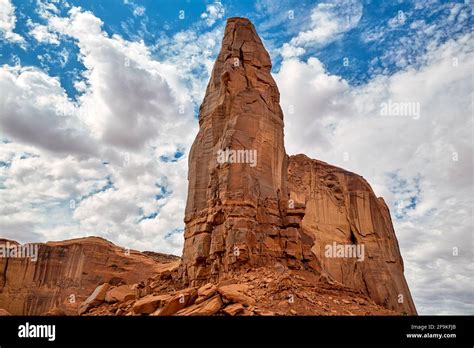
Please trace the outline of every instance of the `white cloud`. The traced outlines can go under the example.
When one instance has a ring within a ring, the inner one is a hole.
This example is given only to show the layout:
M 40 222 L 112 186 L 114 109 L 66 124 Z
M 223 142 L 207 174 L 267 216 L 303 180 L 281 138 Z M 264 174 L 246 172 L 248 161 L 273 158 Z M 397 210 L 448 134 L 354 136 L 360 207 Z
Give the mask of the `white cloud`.
M 425 63 L 426 55 L 419 54 L 426 49 L 433 49 L 449 39 L 462 35 L 470 25 L 469 21 L 471 10 L 466 4 L 448 2 L 444 3 L 430 2 L 405 11 L 401 11 L 381 25 L 365 28 L 360 37 L 365 44 L 374 44 L 384 49 L 375 60 L 375 68 L 371 67 L 369 69 L 372 74 L 391 74 L 390 66 L 403 69 L 409 66 L 416 67 Z M 425 18 L 437 18 L 428 22 Z
M 27 24 L 29 28 L 30 28 L 29 33 L 34 39 L 40 43 L 44 43 L 58 45 L 60 44 L 59 38 L 57 34 L 53 32 L 49 31 L 49 30 L 48 26 L 35 23 L 32 22 L 31 19 L 28 19 Z
M 222 19 L 225 13 L 225 9 L 221 2 L 216 1 L 212 4 L 208 4 L 206 7 L 206 12 L 205 12 L 201 14 L 201 18 L 205 20 L 206 23 L 209 27 L 214 25 L 215 24 L 217 20 Z
M 211 31 L 200 33 L 198 31 L 191 29 L 176 33 L 172 38 L 166 38 L 158 41 L 155 47 L 158 55 L 163 57 L 164 63 L 170 66 L 178 67 L 177 72 L 181 80 L 186 81 L 187 91 L 192 101 L 197 105 L 202 102 L 211 71 L 213 67 L 215 59 L 219 50 L 224 31 L 224 25 L 219 25 L 214 27 Z
M 109 37 L 101 28 L 103 22 L 91 13 L 72 7 L 67 18 L 50 13 L 46 16 L 48 33 L 73 38 L 79 48 L 79 57 L 86 68 L 77 84 L 83 92 L 76 103 L 69 101 L 59 81 L 36 68 L 4 66 L 0 73 L 0 101 L 3 136 L 14 141 L 0 146 L 0 154 L 9 164 L 8 168 L 0 168 L 0 184 L 3 188 L 0 227 L 3 235 L 24 241 L 68 238 L 87 235 L 101 235 L 121 245 L 142 250 L 153 250 L 181 254 L 183 217 L 187 186 L 182 184 L 187 168 L 186 155 L 175 162 L 161 162 L 159 156 L 181 149 L 188 149 L 196 133 L 197 127 L 190 96 L 179 74 L 179 67 L 153 59 L 144 42 L 129 42 L 118 36 Z M 19 153 L 30 153 L 31 157 L 21 159 Z M 71 199 L 76 207 L 70 208 Z
M 301 32 L 291 40 L 289 44 L 296 47 L 302 47 L 314 45 L 324 45 L 333 41 L 346 32 L 352 29 L 358 24 L 363 12 L 363 6 L 358 0 L 336 0 L 334 1 L 320 3 L 314 7 L 311 13 L 311 23 L 309 29 Z
M 145 8 L 142 6 L 135 6 L 133 12 L 134 16 L 142 16 L 145 12 Z
M 52 78 L 37 68 L 19 67 L 11 67 L 4 65 L 0 72 L 0 100 L 2 111 L 1 118 L 2 128 L 6 135 L 16 140 L 32 145 L 39 146 L 44 149 L 59 154 L 67 154 L 71 153 L 79 155 L 88 156 L 95 154 L 96 150 L 95 142 L 81 126 L 81 122 L 76 118 L 57 115 L 58 105 L 68 106 L 73 109 L 72 105 L 68 99 L 57 78 Z
M 23 37 L 16 33 L 14 31 L 16 24 L 15 8 L 10 0 L 0 0 L 0 36 L 7 41 L 22 43 L 24 42 Z
M 56 4 L 58 4 L 59 0 L 36 0 L 36 4 L 37 6 L 36 11 L 41 18 L 46 19 L 47 19 L 54 16 L 59 15 L 60 12 Z M 66 2 L 62 2 L 61 6 L 66 9 L 70 7 L 69 3 L 65 1 Z
M 301 47 L 296 47 L 290 44 L 286 43 L 285 43 L 280 50 L 280 53 L 284 59 L 301 56 L 305 53 L 305 49 Z
M 422 60 L 424 64 L 417 68 L 409 67 L 390 76 L 378 76 L 364 85 L 353 87 L 337 76 L 330 76 L 316 58 L 311 58 L 306 62 L 295 59 L 285 59 L 275 77 L 281 92 L 281 102 L 285 115 L 286 148 L 290 154 L 301 153 L 335 164 L 364 176 L 372 184 L 376 194 L 384 196 L 394 217 L 397 211 L 400 215 L 394 222 L 405 263 L 407 278 L 420 314 L 474 313 L 472 302 L 472 248 L 468 247 L 472 242 L 473 153 L 472 142 L 472 85 L 473 55 L 469 48 L 472 35 L 468 34 L 438 47 L 432 46 Z M 415 102 L 420 104 L 420 117 L 398 116 L 380 116 L 381 104 L 389 100 L 400 102 Z M 437 291 L 436 298 L 445 299 L 433 304 L 433 291 Z M 454 257 L 452 247 L 459 247 L 459 255 Z M 410 204 L 410 197 L 415 197 L 415 204 Z M 349 160 L 344 161 L 345 152 Z M 294 114 L 288 113 L 292 107 Z
M 70 18 L 61 18 L 57 17 L 50 19 L 50 27 L 57 32 L 78 40 L 81 60 L 87 69 L 86 73 L 89 89 L 80 99 L 80 109 L 83 121 L 87 124 L 93 135 L 108 144 L 130 150 L 138 150 L 146 145 L 150 145 L 160 139 L 175 137 L 185 142 L 190 141 L 181 136 L 181 132 L 188 128 L 192 109 L 191 101 L 179 80 L 177 69 L 173 66 L 161 63 L 152 59 L 149 51 L 143 42 L 129 42 L 118 36 L 109 37 L 101 30 L 102 22 L 91 13 L 74 8 L 70 12 Z
M 125 5 L 129 5 L 133 10 L 133 15 L 136 17 L 143 16 L 146 10 L 145 7 L 137 5 L 137 4 L 132 1 L 128 0 L 124 0 L 123 2 Z
M 0 157 L 9 161 L 11 167 L 0 170 L 0 184 L 2 188 L 2 210 L 0 216 L 0 228 L 3 236 L 24 242 L 31 241 L 44 241 L 51 238 L 50 231 L 56 224 L 71 229 L 71 225 L 78 225 L 70 219 L 69 201 L 74 197 L 84 195 L 95 187 L 96 182 L 106 175 L 104 168 L 98 159 L 78 160 L 72 155 L 65 157 L 59 157 L 51 153 L 42 151 L 35 147 L 12 142 L 4 144 L 0 147 Z M 61 238 L 70 237 L 70 234 L 63 234 Z

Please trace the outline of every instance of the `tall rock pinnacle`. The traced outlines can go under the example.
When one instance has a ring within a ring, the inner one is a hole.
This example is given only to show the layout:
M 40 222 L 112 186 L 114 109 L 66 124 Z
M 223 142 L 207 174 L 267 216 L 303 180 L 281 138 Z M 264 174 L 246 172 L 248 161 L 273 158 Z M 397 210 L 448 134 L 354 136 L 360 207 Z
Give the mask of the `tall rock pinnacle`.
M 283 114 L 279 104 L 279 91 L 271 75 L 271 60 L 251 22 L 244 18 L 228 18 L 221 49 L 214 66 L 199 115 L 200 128 L 190 152 L 188 178 L 189 182 L 185 221 L 185 241 L 180 272 L 184 283 L 194 285 L 210 281 L 214 282 L 252 268 L 276 265 L 281 268 L 310 270 L 331 283 L 353 288 L 366 294 L 379 304 L 387 308 L 416 315 L 416 310 L 403 274 L 403 263 L 387 207 L 381 198 L 377 198 L 366 181 L 360 176 L 302 155 L 287 157 L 284 146 Z
M 185 278 L 191 281 L 218 278 L 224 274 L 239 268 L 244 264 L 263 265 L 275 257 L 286 258 L 283 252 L 285 246 L 280 237 L 280 229 L 284 226 L 285 210 L 288 201 L 287 184 L 287 159 L 283 142 L 283 116 L 279 103 L 279 91 L 270 73 L 271 63 L 269 56 L 250 21 L 243 18 L 230 18 L 227 22 L 221 50 L 213 69 L 204 100 L 201 106 L 199 118 L 200 130 L 191 149 L 189 161 L 189 186 L 185 220 L 186 226 L 183 259 Z

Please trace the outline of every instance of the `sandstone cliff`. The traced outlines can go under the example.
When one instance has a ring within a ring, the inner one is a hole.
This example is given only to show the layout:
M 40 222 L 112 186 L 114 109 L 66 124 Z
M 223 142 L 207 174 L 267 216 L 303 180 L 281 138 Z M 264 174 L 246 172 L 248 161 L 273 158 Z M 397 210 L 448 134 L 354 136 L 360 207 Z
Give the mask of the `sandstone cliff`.
M 57 242 L 40 243 L 36 262 L 29 258 L 0 258 L 0 307 L 14 315 L 41 315 L 53 310 L 59 313 L 77 315 L 79 306 L 97 285 L 106 282 L 114 285 L 125 284 L 133 284 L 165 270 L 175 268 L 180 259 L 176 257 L 156 254 L 149 256 L 136 251 L 123 249 L 104 239 L 97 237 L 89 237 Z M 7 240 L 0 240 L 1 244 L 6 244 Z M 12 244 L 17 242 L 7 241 Z
M 320 161 L 310 159 L 305 155 L 290 156 L 288 173 L 290 197 L 296 204 L 300 203 L 306 205 L 301 231 L 312 238 L 312 253 L 318 261 L 316 270 L 349 287 L 362 290 L 379 304 L 391 309 L 409 314 L 416 314 L 416 310 L 403 273 L 404 267 L 388 208 L 382 198 L 377 198 L 366 180 L 358 175 Z M 325 246 L 332 246 L 334 242 L 338 245 L 363 245 L 363 260 L 356 257 L 326 257 Z

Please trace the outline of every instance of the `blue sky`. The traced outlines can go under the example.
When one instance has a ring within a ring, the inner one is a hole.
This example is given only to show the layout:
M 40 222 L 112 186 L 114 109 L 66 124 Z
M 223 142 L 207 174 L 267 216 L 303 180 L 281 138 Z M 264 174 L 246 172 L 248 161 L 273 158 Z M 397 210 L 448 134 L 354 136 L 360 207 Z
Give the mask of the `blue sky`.
M 407 64 L 415 65 L 427 43 L 436 35 L 439 44 L 468 32 L 473 23 L 471 16 L 466 20 L 457 19 L 462 25 L 447 25 L 447 18 L 453 16 L 452 5 L 458 3 L 461 8 L 453 17 L 462 17 L 470 7 L 462 1 L 434 3 L 430 6 L 418 5 L 416 1 L 398 1 L 380 2 L 368 0 L 360 2 L 353 1 L 351 5 L 353 9 L 333 11 L 345 17 L 359 15 L 358 10 L 363 5 L 363 14 L 355 26 L 333 41 L 326 44 L 309 44 L 301 58 L 317 56 L 329 73 L 339 75 L 352 84 L 363 84 L 377 73 L 392 74 Z M 103 21 L 103 30 L 109 35 L 115 34 L 132 41 L 143 40 L 147 46 L 155 46 L 153 52 L 158 60 L 163 53 L 158 43 L 160 38 L 171 38 L 174 34 L 193 28 L 198 33 L 209 29 L 203 22 L 201 14 L 206 12 L 206 7 L 214 2 L 184 0 L 176 1 L 132 1 L 112 0 L 107 2 L 69 1 L 68 5 L 81 7 L 85 11 L 90 11 Z M 51 76 L 57 76 L 71 98 L 75 98 L 78 92 L 73 85 L 73 80 L 85 69 L 78 58 L 79 53 L 73 39 L 62 38 L 58 45 L 48 45 L 30 38 L 31 22 L 47 25 L 47 20 L 42 17 L 36 1 L 12 1 L 16 8 L 17 18 L 15 32 L 28 39 L 24 50 L 17 43 L 1 42 L 2 54 L 0 64 L 14 64 L 18 58 L 23 64 L 37 66 L 48 70 Z M 311 10 L 319 2 L 311 1 L 283 1 L 276 3 L 262 1 L 225 1 L 225 17 L 242 16 L 250 18 L 257 28 L 268 47 L 276 49 L 292 39 L 298 32 L 311 27 Z M 391 55 L 393 46 L 404 45 L 403 59 L 407 62 L 400 62 L 400 57 Z M 434 26 L 435 31 L 427 32 L 413 25 L 420 21 L 427 27 Z M 275 53 L 273 71 L 278 71 L 282 58 Z M 60 15 L 67 15 L 68 7 L 57 6 Z M 218 18 L 215 25 L 222 24 L 224 18 Z M 65 51 L 69 56 L 64 60 Z
M 389 205 L 406 267 L 406 275 L 420 313 L 474 313 L 472 294 L 472 209 L 473 203 L 472 84 L 473 58 L 472 35 L 472 1 L 374 1 L 342 0 L 312 1 L 195 1 L 126 1 L 0 0 L 0 187 L 2 202 L 0 209 L 0 234 L 4 237 L 26 242 L 64 239 L 87 235 L 99 235 L 128 248 L 181 254 L 183 219 L 187 188 L 187 155 L 198 128 L 196 117 L 214 61 L 219 50 L 226 17 L 243 16 L 251 19 L 271 56 L 285 119 L 285 143 L 288 154 L 304 153 L 363 175 Z M 381 115 L 381 105 L 411 103 L 420 109 L 417 115 Z M 443 296 L 432 293 L 435 281 Z M 460 249 L 459 256 L 452 256 L 455 247 Z

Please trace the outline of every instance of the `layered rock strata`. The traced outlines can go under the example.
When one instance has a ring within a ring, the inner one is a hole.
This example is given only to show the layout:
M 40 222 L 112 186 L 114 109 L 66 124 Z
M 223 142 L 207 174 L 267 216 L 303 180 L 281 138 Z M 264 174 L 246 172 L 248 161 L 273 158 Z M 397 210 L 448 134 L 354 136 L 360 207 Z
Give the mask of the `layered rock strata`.
M 40 315 L 54 313 L 77 315 L 80 305 L 98 285 L 105 282 L 115 285 L 138 283 L 142 280 L 177 266 L 180 258 L 166 255 L 152 253 L 148 255 L 132 250 L 121 248 L 106 240 L 98 237 L 88 237 L 58 242 L 52 242 L 35 244 L 38 248 L 36 257 L 18 257 L 11 255 L 7 257 L 0 257 L 0 308 L 5 310 L 14 315 Z M 1 246 L 6 245 L 12 248 L 19 243 L 0 239 Z
M 369 295 L 375 302 L 387 308 L 409 314 L 417 314 L 404 274 L 404 266 L 388 208 L 383 199 L 377 198 L 367 181 L 361 176 L 317 160 L 313 160 L 304 155 L 290 156 L 288 171 L 289 194 L 293 203 L 306 205 L 301 231 L 312 239 L 311 253 L 318 261 L 319 266 L 318 271 L 336 281 L 351 288 L 358 289 Z M 344 254 L 338 255 L 334 247 L 351 247 L 350 251 L 360 251 L 360 254 L 348 255 Z

